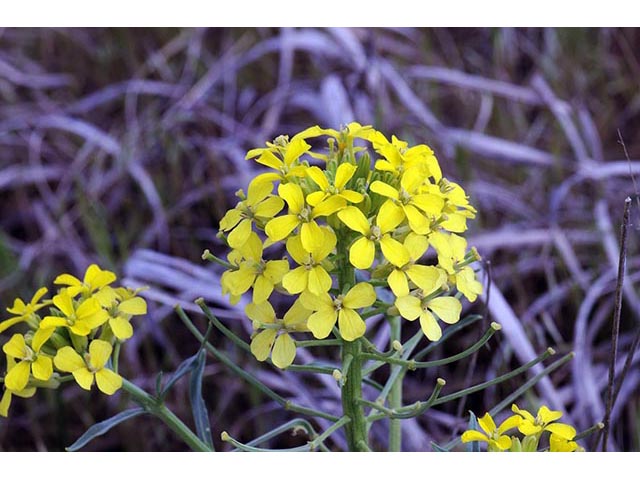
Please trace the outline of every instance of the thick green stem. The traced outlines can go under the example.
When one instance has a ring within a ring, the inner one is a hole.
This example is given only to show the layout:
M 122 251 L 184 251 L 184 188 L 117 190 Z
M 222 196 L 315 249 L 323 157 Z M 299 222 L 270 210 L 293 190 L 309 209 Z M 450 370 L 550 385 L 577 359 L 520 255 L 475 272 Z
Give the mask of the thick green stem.
M 364 409 L 361 403 L 363 378 L 362 373 L 362 344 L 359 339 L 351 342 L 343 340 L 341 355 L 343 366 L 342 371 L 348 373 L 344 379 L 341 390 L 343 410 L 344 415 L 352 420 L 345 426 L 349 451 L 366 451 L 370 450 L 368 443 L 367 426 Z M 345 293 L 355 285 L 355 272 L 345 254 L 338 270 L 338 287 L 341 293 Z M 337 251 L 348 252 L 347 243 L 345 238 L 341 236 Z
M 146 392 L 124 378 L 122 388 L 141 406 L 149 413 L 155 416 L 161 420 L 189 446 L 193 451 L 208 452 L 213 450 L 207 445 L 191 430 L 170 410 L 159 400 Z
M 389 440 L 388 449 L 392 452 L 400 452 L 402 445 L 402 424 L 400 419 L 390 419 L 389 432 Z M 389 404 L 391 409 L 399 409 L 402 405 L 402 382 L 404 374 L 400 373 L 391 387 L 389 398 Z M 391 335 L 390 339 L 393 344 L 394 341 L 401 342 L 401 323 L 399 317 L 390 317 L 389 321 L 391 329 Z M 392 370 L 397 369 L 402 371 L 402 366 L 392 366 Z
M 360 402 L 362 398 L 362 361 L 360 356 L 361 350 L 361 344 L 358 340 L 351 342 L 344 342 L 342 350 L 342 354 L 343 364 L 350 363 L 347 376 L 342 387 L 342 402 L 344 414 L 353 420 L 345 427 L 347 435 L 348 446 L 351 451 L 361 451 L 362 442 L 368 446 L 367 435 L 366 421 L 363 408 Z

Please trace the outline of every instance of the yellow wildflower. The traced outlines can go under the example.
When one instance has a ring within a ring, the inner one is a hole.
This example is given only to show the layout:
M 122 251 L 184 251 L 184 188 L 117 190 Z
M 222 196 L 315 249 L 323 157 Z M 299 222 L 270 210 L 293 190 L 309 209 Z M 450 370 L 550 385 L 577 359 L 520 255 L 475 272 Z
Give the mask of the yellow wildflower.
M 92 264 L 87 269 L 82 281 L 70 274 L 64 274 L 60 275 L 54 280 L 54 284 L 67 286 L 66 291 L 70 297 L 74 297 L 81 293 L 85 298 L 107 286 L 114 282 L 117 278 L 114 272 L 103 270 L 96 264 Z
M 252 226 L 256 220 L 263 225 L 281 211 L 284 205 L 284 201 L 279 197 L 271 195 L 273 187 L 272 182 L 256 182 L 255 179 L 248 185 L 248 193 L 246 199 L 241 201 L 232 209 L 227 212 L 220 222 L 220 230 L 225 232 L 232 230 L 227 239 L 229 246 L 235 249 L 242 247 L 248 239 L 252 230 Z
M 221 279 L 224 288 L 233 295 L 241 295 L 253 287 L 253 303 L 261 303 L 267 300 L 273 291 L 275 285 L 281 282 L 282 278 L 289 269 L 288 260 L 278 260 L 266 261 L 262 260 L 263 248 L 261 240 L 255 232 L 251 232 L 249 238 L 240 251 L 244 259 L 239 262 L 238 270 L 230 271 Z
M 387 280 L 390 287 L 396 297 L 405 296 L 409 294 L 409 280 L 424 291 L 431 292 L 442 286 L 446 280 L 446 275 L 444 271 L 434 266 L 429 266 L 421 265 L 417 263 L 428 248 L 428 242 L 426 237 L 410 232 L 406 237 L 403 245 L 408 254 L 404 261 L 394 263 L 395 268 L 389 275 Z
M 336 236 L 330 228 L 326 227 L 319 227 L 324 237 L 321 248 L 312 252 L 307 252 L 303 247 L 300 235 L 293 236 L 288 238 L 286 245 L 287 250 L 293 260 L 300 265 L 300 266 L 286 273 L 282 279 L 282 285 L 290 294 L 297 294 L 307 289 L 312 293 L 319 294 L 329 291 L 332 285 L 332 279 L 325 269 L 322 263 L 335 247 L 337 242 Z
M 469 204 L 468 198 L 462 188 L 458 184 L 444 180 L 442 182 L 442 189 L 445 200 L 445 205 L 442 212 L 444 217 L 443 221 L 438 225 L 449 232 L 463 232 L 467 230 L 467 219 L 475 217 L 476 209 Z
M 463 443 L 478 441 L 488 443 L 488 451 L 501 451 L 511 449 L 512 441 L 508 435 L 504 435 L 505 432 L 519 426 L 522 420 L 520 416 L 514 415 L 508 418 L 497 427 L 491 415 L 487 412 L 484 416 L 478 419 L 478 423 L 483 432 L 472 430 L 468 430 L 463 433 L 461 438 Z
M 121 341 L 128 339 L 133 335 L 133 329 L 130 322 L 132 316 L 139 315 L 145 315 L 147 312 L 147 306 L 146 302 L 143 298 L 136 296 L 137 292 L 126 288 L 121 287 L 114 290 L 117 298 L 111 305 L 107 307 L 108 319 L 108 324 L 116 338 Z
M 408 148 L 407 142 L 401 141 L 394 134 L 390 143 L 381 132 L 376 132 L 369 137 L 376 152 L 380 153 L 384 158 L 375 162 L 375 170 L 388 171 L 400 176 L 407 170 L 413 167 L 418 166 L 426 167 L 427 171 L 427 175 L 432 177 L 437 182 L 442 178 L 442 174 L 436 158 L 433 151 L 427 146 L 422 144 Z
M 416 290 L 411 294 L 397 298 L 395 304 L 403 318 L 412 321 L 419 318 L 422 331 L 429 340 L 436 341 L 440 339 L 442 335 L 442 331 L 434 315 L 447 324 L 454 324 L 458 322 L 462 308 L 460 301 L 456 297 L 442 296 L 431 298 L 434 292 L 426 293 L 421 290 Z
M 352 265 L 360 269 L 368 269 L 373 263 L 375 256 L 375 244 L 379 242 L 382 253 L 386 259 L 395 265 L 404 263 L 409 259 L 409 255 L 403 245 L 392 237 L 393 230 L 404 220 L 404 213 L 400 207 L 391 202 L 385 202 L 381 207 L 376 218 L 376 222 L 373 226 L 359 208 L 350 206 L 345 208 L 337 213 L 338 217 L 348 228 L 361 234 L 354 242 L 349 249 L 349 260 Z
M 327 179 L 325 171 L 315 166 L 309 167 L 305 172 L 321 190 L 308 194 L 307 201 L 309 205 L 315 206 L 328 199 L 336 196 L 352 203 L 359 203 L 363 201 L 364 197 L 361 193 L 351 190 L 345 188 L 347 183 L 351 180 L 357 169 L 355 165 L 348 163 L 343 163 L 337 167 L 333 184 L 330 184 Z
M 284 369 L 292 364 L 296 355 L 296 343 L 288 333 L 294 331 L 306 331 L 306 320 L 311 312 L 303 306 L 298 298 L 281 320 L 277 319 L 273 308 L 269 302 L 264 302 L 260 304 L 250 303 L 245 309 L 246 314 L 253 321 L 256 332 L 251 340 L 251 351 L 257 360 L 264 361 L 270 354 L 274 365 L 279 368 Z
M 95 380 L 99 390 L 108 395 L 114 394 L 122 385 L 122 378 L 116 373 L 105 367 L 112 353 L 112 346 L 107 342 L 100 340 L 92 340 L 88 350 L 82 358 L 72 347 L 68 346 L 61 348 L 57 353 L 54 359 L 54 364 L 58 370 L 71 373 L 80 387 L 86 390 L 90 390 Z
M 36 391 L 36 387 L 26 387 L 20 390 L 13 390 L 9 389 L 5 382 L 4 387 L 4 391 L 1 399 L 0 400 L 0 416 L 7 417 L 13 395 L 23 398 L 29 398 L 33 396 Z M 14 368 L 16 364 L 15 360 L 11 357 L 7 355 L 7 368 L 9 371 Z
M 557 434 L 551 433 L 549 440 L 550 450 L 552 452 L 573 452 L 579 449 L 579 445 L 575 441 L 567 439 Z
M 272 219 L 266 224 L 265 231 L 270 240 L 274 242 L 282 240 L 290 235 L 299 226 L 303 248 L 309 252 L 322 248 L 324 237 L 315 219 L 324 216 L 328 216 L 346 206 L 346 202 L 342 197 L 333 196 L 313 207 L 306 204 L 302 188 L 295 183 L 279 184 L 278 191 L 280 196 L 288 203 L 289 213 Z
M 15 324 L 29 320 L 36 312 L 50 303 L 50 299 L 40 303 L 38 303 L 43 296 L 48 292 L 47 288 L 43 287 L 38 289 L 29 302 L 25 304 L 23 300 L 19 298 L 15 299 L 12 307 L 7 308 L 7 311 L 15 316 L 0 322 L 0 334 Z
M 54 316 L 47 316 L 43 318 L 40 324 L 40 330 L 48 330 L 57 327 L 65 327 L 75 334 L 81 336 L 86 336 L 90 334 L 91 330 L 100 326 L 108 320 L 108 313 L 102 309 L 100 303 L 96 298 L 92 297 L 82 300 L 76 305 L 69 293 L 69 289 L 63 289 L 60 293 L 53 298 L 53 302 L 63 315 L 62 317 Z
M 18 362 L 10 369 L 9 368 L 4 380 L 7 389 L 14 391 L 21 391 L 26 388 L 31 374 L 38 380 L 46 381 L 50 379 L 53 373 L 52 361 L 50 357 L 40 353 L 41 344 L 28 346 L 22 334 L 14 334 L 8 342 L 3 347 L 4 353 Z
M 302 138 L 295 136 L 289 141 L 288 136 L 282 135 L 275 139 L 273 143 L 267 142 L 267 148 L 259 148 L 250 150 L 245 157 L 245 159 L 250 159 L 254 158 L 256 162 L 277 171 L 277 173 L 265 173 L 257 176 L 254 181 L 258 183 L 278 181 L 287 181 L 292 178 L 297 177 L 303 177 L 305 174 L 306 167 L 300 164 L 299 160 L 302 155 L 310 150 L 311 146 Z
M 422 168 L 418 167 L 413 167 L 405 172 L 401 178 L 399 189 L 376 179 L 370 186 L 371 191 L 388 198 L 393 202 L 401 207 L 407 219 L 410 229 L 416 233 L 423 235 L 430 233 L 431 229 L 430 220 L 434 220 L 440 216 L 445 201 L 439 196 L 432 193 L 421 193 L 421 186 L 424 178 Z
M 300 297 L 303 306 L 314 312 L 308 319 L 307 326 L 316 338 L 322 339 L 327 337 L 335 325 L 337 320 L 341 337 L 347 341 L 352 341 L 363 336 L 366 330 L 366 323 L 355 310 L 373 305 L 376 299 L 376 295 L 372 286 L 367 283 L 358 283 L 345 294 L 332 298 L 327 292 L 317 296 L 307 291 L 303 292 Z
M 512 404 L 512 411 L 523 418 L 517 429 L 524 435 L 538 435 L 543 431 L 547 431 L 565 440 L 573 440 L 576 434 L 575 428 L 567 424 L 555 422 L 562 417 L 562 412 L 550 410 L 546 405 L 540 407 L 535 418 L 534 416 L 526 410 L 518 408 L 516 404 Z

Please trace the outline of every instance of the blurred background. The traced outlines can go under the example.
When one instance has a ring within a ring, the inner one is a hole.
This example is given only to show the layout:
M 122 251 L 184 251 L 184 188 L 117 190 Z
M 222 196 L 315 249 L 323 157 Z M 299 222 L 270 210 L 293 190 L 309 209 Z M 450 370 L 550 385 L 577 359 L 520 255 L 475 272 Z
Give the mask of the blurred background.
M 413 143 L 426 143 L 434 149 L 446 177 L 461 183 L 480 213 L 467 234 L 484 259 L 485 281 L 492 281 L 488 300 L 466 307 L 466 312 L 484 314 L 483 324 L 498 320 L 504 328 L 477 357 L 450 366 L 407 374 L 405 403 L 427 398 L 438 375 L 448 380 L 445 393 L 504 374 L 550 346 L 562 354 L 574 350 L 577 358 L 521 399 L 518 405 L 534 408 L 541 402 L 563 410 L 580 431 L 603 418 L 622 213 L 625 197 L 638 198 L 635 175 L 640 175 L 640 90 L 639 31 L 622 29 L 234 29 L 204 29 L 5 29 L 0 32 L 0 309 L 5 310 L 17 295 L 26 299 L 64 270 L 80 276 L 92 261 L 113 270 L 130 286 L 148 285 L 149 316 L 135 324 L 137 334 L 124 346 L 121 370 L 130 380 L 151 391 L 158 371 L 170 372 L 199 346 L 172 310 L 180 302 L 204 331 L 205 323 L 192 300 L 202 296 L 226 325 L 248 340 L 251 328 L 240 306 L 231 306 L 220 293 L 220 269 L 200 260 L 205 247 L 224 257 L 227 249 L 215 237 L 219 220 L 258 169 L 244 158 L 245 152 L 281 134 L 292 134 L 314 124 L 335 128 L 354 120 Z M 62 450 L 96 421 L 104 420 L 129 405 L 124 393 L 111 398 L 72 387 L 40 392 L 31 400 L 14 399 L 9 419 L 0 420 L 1 450 Z M 222 429 L 244 442 L 294 417 L 211 359 L 206 369 L 204 392 L 216 441 Z M 480 416 L 532 376 L 531 372 L 500 386 L 443 406 L 405 424 L 405 450 L 431 450 L 430 442 L 446 443 L 465 428 L 469 408 Z M 339 410 L 339 392 L 334 379 L 274 371 L 214 334 L 212 341 L 287 399 L 330 412 Z M 154 419 L 140 416 L 87 445 L 88 450 L 181 450 L 185 447 Z M 638 236 L 640 205 L 633 201 L 618 364 L 622 364 L 640 321 Z M 612 450 L 640 450 L 640 372 L 634 362 L 613 412 Z M 472 327 L 437 349 L 433 357 L 459 352 L 482 335 Z M 167 402 L 189 424 L 187 384 L 181 380 Z M 297 362 L 335 361 L 333 351 L 300 351 Z M 282 435 L 271 447 L 297 446 L 306 439 Z M 382 421 L 372 430 L 373 444 L 384 444 L 386 424 Z M 386 340 L 378 323 L 370 326 L 380 344 Z M 330 444 L 336 451 L 344 448 L 344 440 L 338 436 Z

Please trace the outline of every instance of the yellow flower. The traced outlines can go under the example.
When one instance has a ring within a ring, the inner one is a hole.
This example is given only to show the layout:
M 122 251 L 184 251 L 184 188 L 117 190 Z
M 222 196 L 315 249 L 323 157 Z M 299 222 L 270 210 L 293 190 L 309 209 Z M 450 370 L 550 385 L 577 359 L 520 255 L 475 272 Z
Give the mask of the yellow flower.
M 46 305 L 50 304 L 50 300 L 47 300 L 41 303 L 38 303 L 43 296 L 48 292 L 47 288 L 42 287 L 34 294 L 30 302 L 26 303 L 20 298 L 15 299 L 14 302 L 13 307 L 7 308 L 7 311 L 15 316 L 0 322 L 0 334 L 12 326 L 18 323 L 29 320 L 35 313 Z
M 395 265 L 404 263 L 409 259 L 409 255 L 403 245 L 392 237 L 393 230 L 404 220 L 404 213 L 400 207 L 391 202 L 385 202 L 381 207 L 376 218 L 376 222 L 373 226 L 359 208 L 351 206 L 337 212 L 338 217 L 348 228 L 361 234 L 350 247 L 349 254 L 350 263 L 357 268 L 364 270 L 370 268 L 375 258 L 375 245 L 379 242 L 382 253 L 386 259 Z
M 108 395 L 114 394 L 122 385 L 122 378 L 116 373 L 105 367 L 112 353 L 112 346 L 107 342 L 100 340 L 93 340 L 89 345 L 89 351 L 84 354 L 84 358 L 79 355 L 72 347 L 68 346 L 61 348 L 57 353 L 54 359 L 54 363 L 57 369 L 64 372 L 70 372 L 80 387 L 86 390 L 90 390 L 95 380 L 99 390 Z
M 54 284 L 67 286 L 66 290 L 69 296 L 74 297 L 80 293 L 85 298 L 93 293 L 98 291 L 114 282 L 117 278 L 113 272 L 101 269 L 98 265 L 92 264 L 87 269 L 82 281 L 75 277 L 69 274 L 63 274 L 59 276 L 54 280 Z
M 538 435 L 543 431 L 547 431 L 554 435 L 568 441 L 573 440 L 576 434 L 575 428 L 567 424 L 555 422 L 562 417 L 562 412 L 550 410 L 546 405 L 540 407 L 535 418 L 529 411 L 518 408 L 516 404 L 512 404 L 512 411 L 523 418 L 522 422 L 518 426 L 519 431 L 525 435 Z
M 456 288 L 471 302 L 475 301 L 478 295 L 482 293 L 483 289 L 482 285 L 476 278 L 476 274 L 470 266 L 466 265 L 465 256 L 467 246 L 467 242 L 464 238 L 453 233 L 449 234 L 439 231 L 435 231 L 429 237 L 429 242 L 436 250 L 438 257 L 438 264 L 447 271 L 451 283 L 455 284 Z
M 307 326 L 316 338 L 322 339 L 327 337 L 335 325 L 337 320 L 341 337 L 347 341 L 352 341 L 363 336 L 366 330 L 366 324 L 356 310 L 362 308 L 371 306 L 376 301 L 376 295 L 372 286 L 367 283 L 358 283 L 345 294 L 332 298 L 327 292 L 317 296 L 307 291 L 303 292 L 300 297 L 303 306 L 314 312 L 308 319 Z
M 240 250 L 243 260 L 239 261 L 237 270 L 225 272 L 221 280 L 223 288 L 234 296 L 241 295 L 253 287 L 253 303 L 261 303 L 267 300 L 273 291 L 275 285 L 281 282 L 282 278 L 289 269 L 288 260 L 280 260 L 266 261 L 262 260 L 263 246 L 261 240 L 255 232 L 251 232 L 248 240 Z
M 484 416 L 478 419 L 478 423 L 483 432 L 472 430 L 468 430 L 463 433 L 461 438 L 463 443 L 478 441 L 488 443 L 488 451 L 502 451 L 511 448 L 512 441 L 510 437 L 503 434 L 509 430 L 519 426 L 522 420 L 520 416 L 514 415 L 508 418 L 497 427 L 491 415 L 487 412 Z
M 284 369 L 292 364 L 296 355 L 296 343 L 288 333 L 292 331 L 306 331 L 306 320 L 311 312 L 302 305 L 299 298 L 284 316 L 282 320 L 278 319 L 270 303 L 264 302 L 260 304 L 250 303 L 245 309 L 246 314 L 254 323 L 255 333 L 251 342 L 251 351 L 257 360 L 264 361 L 270 354 L 274 365 L 279 368 Z
M 228 211 L 220 222 L 220 230 L 225 232 L 232 230 L 227 239 L 229 246 L 235 249 L 242 247 L 246 242 L 251 234 L 254 221 L 258 221 L 262 225 L 272 218 L 283 209 L 284 203 L 282 199 L 271 194 L 274 185 L 270 182 L 256 182 L 255 179 L 248 185 L 248 193 L 246 199 L 238 203 L 235 208 Z
M 326 227 L 320 227 L 323 237 L 322 247 L 312 252 L 307 252 L 303 247 L 300 235 L 293 236 L 288 238 L 286 245 L 287 250 L 294 261 L 300 265 L 300 266 L 288 272 L 282 279 L 282 285 L 290 294 L 297 294 L 307 289 L 312 293 L 319 295 L 320 294 L 329 291 L 332 285 L 332 278 L 321 263 L 322 263 L 335 247 L 337 242 L 336 236 L 330 228 Z
M 41 344 L 28 346 L 22 334 L 14 334 L 8 342 L 3 346 L 3 350 L 6 355 L 18 361 L 10 370 L 9 368 L 4 380 L 7 389 L 14 391 L 21 391 L 26 388 L 31 374 L 38 380 L 46 381 L 50 379 L 53 373 L 52 361 L 50 357 L 40 353 Z
M 107 308 L 108 318 L 108 324 L 116 338 L 121 341 L 129 339 L 133 334 L 133 329 L 130 322 L 132 316 L 139 315 L 145 315 L 147 312 L 147 306 L 146 302 L 143 298 L 136 296 L 136 291 L 125 288 L 117 288 L 114 293 L 118 298 Z
M 54 305 L 60 310 L 63 315 L 62 317 L 54 316 L 47 316 L 42 319 L 39 330 L 36 334 L 46 336 L 45 340 L 40 340 L 42 345 L 50 336 L 53 331 L 56 327 L 65 327 L 77 336 L 86 336 L 90 334 L 92 330 L 102 325 L 108 320 L 108 313 L 102 309 L 100 303 L 96 298 L 92 297 L 82 300 L 76 305 L 69 293 L 69 289 L 63 289 L 58 295 L 54 296 L 53 301 Z
M 443 180 L 441 189 L 443 192 L 445 200 L 445 205 L 442 212 L 444 220 L 438 225 L 449 232 L 463 232 L 467 230 L 466 220 L 470 218 L 475 218 L 476 209 L 469 204 L 468 198 L 462 188 L 457 184 Z
M 274 242 L 282 240 L 290 235 L 299 226 L 302 244 L 306 251 L 310 252 L 316 250 L 321 249 L 324 236 L 315 219 L 324 216 L 328 216 L 346 206 L 346 201 L 338 196 L 333 196 L 313 207 L 306 204 L 302 188 L 295 183 L 279 184 L 278 191 L 280 196 L 288 203 L 289 213 L 272 219 L 266 224 L 265 231 L 270 240 Z
M 439 196 L 432 193 L 421 193 L 421 188 L 424 177 L 420 167 L 413 167 L 405 172 L 401 178 L 399 189 L 381 181 L 377 180 L 370 185 L 370 190 L 388 199 L 401 207 L 407 219 L 410 229 L 416 233 L 423 235 L 430 233 L 431 229 L 430 220 L 435 220 L 440 214 L 444 205 L 444 200 Z
M 460 301 L 454 297 L 444 296 L 432 298 L 432 294 L 426 294 L 421 290 L 417 290 L 411 294 L 397 298 L 395 304 L 403 318 L 412 321 L 419 318 L 422 331 L 429 340 L 436 341 L 440 339 L 442 335 L 442 331 L 434 315 L 447 324 L 454 324 L 458 322 L 462 308 Z
M 307 199 L 308 205 L 315 206 L 328 199 L 336 196 L 352 203 L 359 203 L 363 201 L 364 197 L 361 193 L 351 190 L 345 188 L 347 183 L 351 180 L 357 169 L 355 165 L 348 163 L 342 163 L 337 168 L 333 184 L 330 184 L 324 171 L 315 166 L 309 167 L 306 171 L 307 175 L 321 190 L 308 194 Z
M 311 146 L 305 141 L 301 132 L 289 141 L 288 136 L 282 135 L 275 139 L 273 143 L 267 142 L 267 148 L 259 148 L 250 150 L 245 157 L 245 159 L 250 159 L 254 158 L 256 162 L 277 171 L 277 173 L 265 173 L 257 176 L 254 180 L 256 183 L 279 181 L 287 181 L 293 177 L 304 177 L 306 167 L 300 164 L 299 159 L 302 155 L 310 150 Z
M 422 144 L 409 148 L 407 142 L 401 141 L 393 135 L 390 143 L 381 132 L 377 131 L 369 137 L 376 152 L 380 153 L 384 158 L 375 162 L 375 169 L 378 170 L 391 172 L 399 176 L 403 174 L 406 170 L 416 166 L 424 166 L 427 170 L 427 175 L 432 177 L 436 183 L 442 178 L 442 174 L 436 158 L 433 151 L 427 146 Z
M 579 445 L 575 441 L 569 440 L 561 436 L 552 433 L 549 438 L 550 452 L 573 452 L 579 449 Z
M 390 287 L 396 297 L 400 297 L 409 295 L 409 280 L 425 292 L 432 292 L 441 287 L 446 282 L 446 275 L 444 271 L 434 266 L 428 266 L 417 264 L 417 263 L 428 248 L 428 242 L 426 237 L 410 232 L 405 239 L 404 243 L 404 247 L 408 254 L 406 258 L 401 261 L 394 263 L 395 268 L 389 275 L 387 280 Z

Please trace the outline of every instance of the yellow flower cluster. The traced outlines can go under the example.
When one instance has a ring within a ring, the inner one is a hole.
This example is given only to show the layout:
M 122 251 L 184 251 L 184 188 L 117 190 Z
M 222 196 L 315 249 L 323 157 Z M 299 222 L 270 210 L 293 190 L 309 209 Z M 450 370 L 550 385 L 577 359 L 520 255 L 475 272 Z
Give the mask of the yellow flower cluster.
M 489 413 L 478 419 L 479 428 L 483 431 L 468 430 L 463 433 L 461 439 L 463 443 L 474 442 L 485 442 L 489 451 L 537 452 L 543 432 L 549 432 L 549 451 L 554 452 L 584 451 L 574 440 L 576 433 L 575 428 L 567 424 L 557 422 L 562 416 L 561 411 L 554 411 L 543 405 L 539 409 L 536 416 L 514 404 L 512 410 L 514 414 L 497 426 Z M 504 434 L 515 427 L 524 437 L 511 436 Z
M 337 324 L 339 335 L 344 341 L 353 341 L 365 334 L 364 309 L 382 306 L 373 287 L 388 286 L 395 296 L 395 311 L 408 320 L 419 319 L 423 331 L 430 340 L 437 341 L 442 334 L 438 319 L 451 325 L 460 319 L 462 295 L 473 302 L 483 290 L 470 264 L 480 258 L 474 248 L 468 251 L 466 241 L 461 235 L 467 228 L 467 221 L 476 215 L 462 187 L 445 179 L 433 151 L 425 145 L 411 146 L 393 136 L 391 141 L 370 126 L 351 123 L 340 131 L 313 126 L 291 137 L 280 136 L 262 148 L 252 150 L 245 156 L 270 169 L 251 180 L 246 193 L 238 191 L 239 203 L 220 220 L 220 230 L 232 250 L 227 256 L 229 267 L 221 277 L 222 290 L 235 303 L 252 288 L 252 300 L 245 311 L 253 321 L 255 332 L 251 346 L 255 357 L 264 361 L 271 353 L 273 364 L 284 369 L 294 361 L 296 347 L 290 333 L 310 331 L 316 339 L 326 338 Z M 288 313 L 280 320 L 268 302 L 274 290 L 280 293 L 299 296 Z M 268 260 L 263 257 L 266 248 L 278 251 L 278 244 L 283 244 L 287 254 L 282 259 Z M 437 265 L 423 265 L 420 260 L 430 247 L 434 249 Z M 309 142 L 322 145 L 325 138 L 324 147 L 313 149 Z
M 102 392 L 111 395 L 122 386 L 122 378 L 109 366 L 114 344 L 123 342 L 132 336 L 133 330 L 130 322 L 133 316 L 145 314 L 148 309 L 145 300 L 137 296 L 138 291 L 112 286 L 116 279 L 116 275 L 93 264 L 89 266 L 81 280 L 69 274 L 59 275 L 53 283 L 59 286 L 57 293 L 50 299 L 44 298 L 48 291 L 45 287 L 39 289 L 28 303 L 18 298 L 12 307 L 6 309 L 12 316 L 0 323 L 0 333 L 17 324 L 24 323 L 29 327 L 26 333 L 15 333 L 3 347 L 7 360 L 7 372 L 3 379 L 4 391 L 0 404 L 0 415 L 7 417 L 12 395 L 27 398 L 33 396 L 38 388 L 56 388 L 66 377 L 60 373 L 67 373 L 84 389 L 89 390 L 95 381 Z M 46 306 L 50 312 L 47 316 L 40 313 Z

